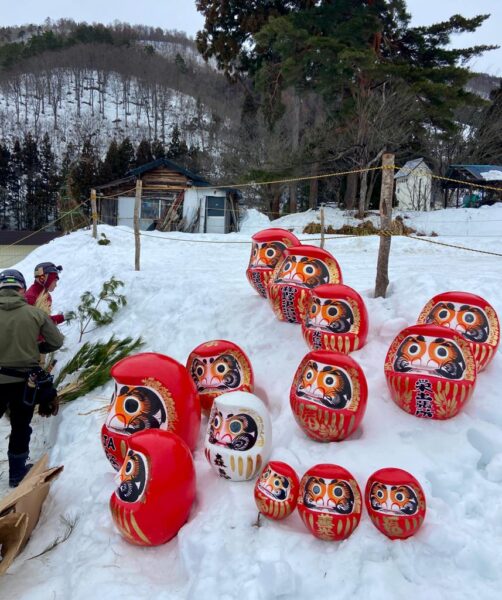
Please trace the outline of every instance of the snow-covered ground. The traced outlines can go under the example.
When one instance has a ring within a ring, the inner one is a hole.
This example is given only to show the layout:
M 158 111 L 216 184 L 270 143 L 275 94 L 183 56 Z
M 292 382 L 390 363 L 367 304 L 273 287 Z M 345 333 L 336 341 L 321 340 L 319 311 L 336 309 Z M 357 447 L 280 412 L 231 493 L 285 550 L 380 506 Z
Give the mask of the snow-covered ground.
M 254 482 L 234 483 L 218 478 L 207 463 L 202 452 L 204 419 L 196 452 L 197 498 L 189 520 L 175 539 L 161 547 L 148 549 L 131 546 L 115 530 L 107 504 L 116 486 L 114 474 L 100 447 L 101 412 L 88 412 L 107 404 L 112 392 L 111 384 L 65 407 L 52 423 L 35 419 L 32 458 L 38 458 L 46 445 L 51 449 L 51 464 L 65 464 L 65 471 L 52 486 L 38 526 L 29 544 L 0 582 L 1 599 L 58 599 L 86 600 L 90 597 L 116 599 L 188 599 L 209 598 L 250 600 L 317 597 L 344 599 L 499 599 L 502 587 L 502 405 L 500 401 L 502 358 L 500 350 L 487 370 L 480 375 L 474 395 L 460 415 L 447 422 L 422 421 L 401 411 L 390 399 L 382 367 L 389 344 L 401 329 L 415 321 L 424 304 L 439 291 L 462 290 L 482 295 L 502 314 L 502 257 L 483 255 L 403 238 L 392 239 L 389 296 L 385 299 L 372 298 L 379 238 L 330 238 L 325 246 L 341 264 L 345 283 L 358 290 L 366 301 L 371 321 L 367 346 L 352 355 L 362 365 L 369 383 L 368 408 L 359 432 L 342 443 L 321 444 L 307 439 L 295 422 L 289 406 L 289 390 L 296 368 L 308 350 L 298 326 L 276 320 L 268 303 L 253 291 L 244 277 L 250 250 L 250 232 L 268 226 L 268 221 L 251 214 L 244 232 L 224 236 L 150 233 L 142 238 L 142 270 L 135 273 L 133 235 L 129 228 L 99 227 L 112 242 L 107 246 L 97 245 L 88 231 L 79 231 L 38 249 L 17 266 L 29 277 L 35 264 L 43 260 L 65 265 L 60 284 L 54 295 L 55 311 L 74 309 L 83 290 L 100 291 L 102 282 L 113 275 L 124 281 L 128 304 L 109 327 L 90 334 L 87 339 L 143 335 L 146 350 L 160 351 L 184 363 L 191 350 L 205 340 L 224 338 L 241 345 L 253 362 L 257 387 L 265 391 L 274 431 L 272 458 L 290 463 L 301 476 L 313 464 L 331 462 L 349 469 L 363 489 L 367 479 L 378 468 L 393 466 L 408 470 L 422 483 L 428 500 L 426 521 L 416 536 L 404 541 L 390 541 L 375 529 L 366 513 L 350 539 L 340 543 L 318 541 L 308 533 L 296 512 L 282 523 L 265 521 L 260 529 L 253 526 L 257 514 L 253 496 Z M 447 237 L 444 241 L 502 253 L 501 207 L 477 210 L 439 211 L 415 217 L 429 220 L 427 227 Z M 62 533 L 61 514 L 80 517 L 71 538 L 43 556 L 29 561 Z M 297 230 L 313 215 L 294 215 L 272 223 Z M 67 357 L 78 348 L 76 326 L 65 326 Z M 0 421 L 1 459 L 5 457 L 8 424 Z M 5 491 L 6 462 L 0 484 Z M 243 242 L 204 244 L 200 241 Z M 60 352 L 60 366 L 67 358 Z

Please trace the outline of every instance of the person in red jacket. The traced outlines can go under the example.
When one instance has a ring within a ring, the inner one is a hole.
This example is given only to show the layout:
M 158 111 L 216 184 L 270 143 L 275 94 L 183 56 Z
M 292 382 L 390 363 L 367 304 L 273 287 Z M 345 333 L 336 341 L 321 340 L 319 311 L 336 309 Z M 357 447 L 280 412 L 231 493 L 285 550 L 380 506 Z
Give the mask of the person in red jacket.
M 50 314 L 52 306 L 52 298 L 50 293 L 56 288 L 59 278 L 59 274 L 62 270 L 62 266 L 57 266 L 49 262 L 45 262 L 37 265 L 34 273 L 35 281 L 25 293 L 25 297 L 28 303 L 41 309 Z M 52 320 L 56 325 L 63 323 L 65 319 L 63 314 L 50 315 Z

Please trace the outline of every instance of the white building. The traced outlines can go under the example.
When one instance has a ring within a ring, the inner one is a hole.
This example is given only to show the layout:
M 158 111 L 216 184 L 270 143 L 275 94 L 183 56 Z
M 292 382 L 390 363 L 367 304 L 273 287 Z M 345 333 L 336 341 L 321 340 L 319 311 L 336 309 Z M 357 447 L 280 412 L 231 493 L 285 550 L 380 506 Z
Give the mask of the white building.
M 235 189 L 214 187 L 207 180 L 167 159 L 162 158 L 131 170 L 127 173 L 126 177 L 97 187 L 100 219 L 107 224 L 133 227 L 136 182 L 141 179 L 142 185 L 140 212 L 140 228 L 144 230 L 152 228 L 157 221 L 159 229 L 206 233 L 225 233 L 238 230 L 238 212 L 237 199 L 239 192 Z
M 397 204 L 397 208 L 401 210 L 412 210 L 423 211 L 431 209 L 432 191 L 432 172 L 425 162 L 423 158 L 419 158 L 407 162 L 395 175 L 395 193 Z

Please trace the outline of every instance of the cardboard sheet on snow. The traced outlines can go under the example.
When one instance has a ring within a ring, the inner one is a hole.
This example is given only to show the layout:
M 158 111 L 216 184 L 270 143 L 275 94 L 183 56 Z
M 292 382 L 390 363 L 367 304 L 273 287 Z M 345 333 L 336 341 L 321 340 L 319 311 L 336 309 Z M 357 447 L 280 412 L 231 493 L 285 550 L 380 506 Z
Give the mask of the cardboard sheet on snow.
M 48 455 L 46 454 L 35 464 L 19 486 L 11 492 L 0 501 L 0 552 L 1 556 L 0 569 L 0 575 L 6 571 L 14 559 L 24 548 L 30 537 L 33 530 L 38 522 L 44 500 L 47 496 L 51 482 L 62 472 L 63 466 L 47 469 Z

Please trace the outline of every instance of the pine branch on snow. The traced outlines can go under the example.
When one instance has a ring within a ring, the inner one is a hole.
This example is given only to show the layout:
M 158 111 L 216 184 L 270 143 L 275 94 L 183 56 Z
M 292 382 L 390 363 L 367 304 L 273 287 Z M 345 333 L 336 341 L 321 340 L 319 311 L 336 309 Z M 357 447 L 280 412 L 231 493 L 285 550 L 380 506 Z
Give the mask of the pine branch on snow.
M 55 381 L 55 385 L 58 389 L 58 396 L 61 403 L 69 402 L 107 383 L 110 379 L 110 369 L 118 361 L 140 348 L 143 344 L 141 337 L 134 340 L 129 337 L 122 339 L 118 339 L 113 336 L 107 342 L 85 343 L 77 353 L 63 368 Z M 64 384 L 66 379 L 71 380 Z

